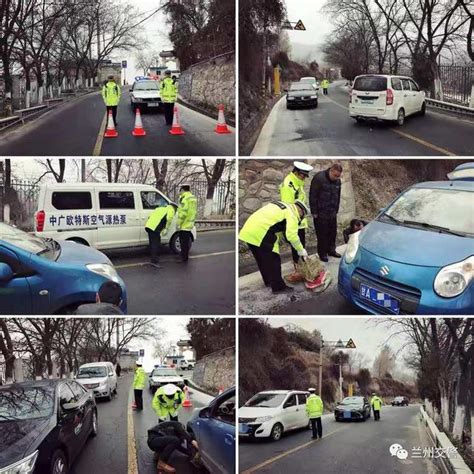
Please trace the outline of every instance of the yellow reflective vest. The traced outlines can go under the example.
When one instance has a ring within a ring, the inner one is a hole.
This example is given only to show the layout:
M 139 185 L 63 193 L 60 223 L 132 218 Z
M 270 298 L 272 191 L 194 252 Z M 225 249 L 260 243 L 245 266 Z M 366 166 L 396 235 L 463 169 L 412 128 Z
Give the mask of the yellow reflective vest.
M 313 418 L 318 418 L 322 416 L 324 407 L 322 399 L 316 394 L 312 394 L 307 397 L 306 403 L 306 413 L 310 419 Z
M 142 390 L 145 388 L 146 378 L 146 374 L 143 368 L 142 367 L 138 367 L 135 372 L 135 374 L 133 382 L 133 388 L 138 390 Z
M 325 79 L 321 81 L 321 86 L 324 90 L 324 88 L 328 88 L 330 83 L 329 84 L 329 80 Z
M 154 231 L 161 226 L 160 230 L 165 234 L 168 230 L 175 215 L 175 208 L 170 204 L 166 206 L 158 207 L 152 211 L 144 227 Z M 166 221 L 163 223 L 163 219 Z
M 155 393 L 152 402 L 152 406 L 155 412 L 160 420 L 165 420 L 169 415 L 174 417 L 177 413 L 181 407 L 185 397 L 183 391 L 179 387 L 177 391 L 171 398 L 164 394 L 163 386 L 155 391 Z
M 185 230 L 190 231 L 194 228 L 195 222 L 197 215 L 197 199 L 191 192 L 187 191 L 180 194 L 179 199 L 178 216 L 178 220 L 177 224 L 179 230 Z
M 381 410 L 381 407 L 383 403 L 382 399 L 377 396 L 373 396 L 370 402 L 374 410 L 379 411 Z
M 296 251 L 302 250 L 303 246 L 298 235 L 298 230 L 300 221 L 298 209 L 295 204 L 290 204 L 277 201 L 264 205 L 264 206 L 250 215 L 244 224 L 239 234 L 239 239 L 247 243 L 260 247 L 269 247 L 274 253 L 279 253 L 279 242 L 284 234 L 286 239 Z
M 177 82 L 175 83 L 171 77 L 166 77 L 160 81 L 160 94 L 161 100 L 165 103 L 173 103 L 177 101 L 178 91 L 178 87 Z
M 121 88 L 113 81 L 109 81 L 102 87 L 102 95 L 104 102 L 106 106 L 118 106 L 120 101 L 121 93 Z
M 286 176 L 283 182 L 280 186 L 280 198 L 282 202 L 293 204 L 298 199 L 308 205 L 306 195 L 304 188 L 304 180 L 299 179 L 292 171 L 290 174 Z M 308 222 L 305 217 L 301 222 L 299 226 L 300 229 L 308 228 Z

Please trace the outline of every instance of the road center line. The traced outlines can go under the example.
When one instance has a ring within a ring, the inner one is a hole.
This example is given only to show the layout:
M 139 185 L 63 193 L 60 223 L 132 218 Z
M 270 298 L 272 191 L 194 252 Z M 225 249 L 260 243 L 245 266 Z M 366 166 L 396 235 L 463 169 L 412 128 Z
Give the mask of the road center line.
M 337 432 L 345 428 L 339 428 L 326 435 L 320 440 L 312 440 L 308 442 L 286 451 L 257 465 L 246 470 L 240 474 L 251 474 L 262 468 L 267 466 L 289 455 L 299 451 L 316 443 L 318 443 Z
M 128 435 L 128 474 L 138 474 L 138 468 L 136 446 L 135 432 L 134 429 L 133 414 L 131 406 L 131 391 L 130 393 L 128 403 L 127 427 Z
M 92 156 L 100 156 L 105 130 L 107 119 L 107 113 L 105 113 L 103 120 L 101 124 L 97 138 L 92 154 Z

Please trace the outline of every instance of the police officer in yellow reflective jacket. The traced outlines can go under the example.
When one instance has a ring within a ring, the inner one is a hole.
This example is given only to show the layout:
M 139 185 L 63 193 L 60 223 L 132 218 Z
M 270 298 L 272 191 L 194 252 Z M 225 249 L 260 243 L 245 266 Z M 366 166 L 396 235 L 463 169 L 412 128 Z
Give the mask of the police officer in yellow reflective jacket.
M 374 420 L 376 421 L 380 420 L 380 413 L 383 402 L 381 398 L 376 395 L 376 393 L 372 393 L 372 397 L 370 403 L 373 409 L 374 416 Z
M 178 83 L 172 79 L 171 75 L 171 71 L 167 70 L 165 72 L 165 77 L 161 80 L 160 85 L 160 96 L 163 104 L 166 123 L 168 125 L 172 125 L 173 119 L 174 104 L 177 100 L 178 94 Z
M 329 80 L 326 78 L 324 79 L 323 79 L 321 83 L 321 87 L 323 88 L 323 93 L 324 95 L 328 95 Z
M 161 244 L 161 237 L 166 235 L 168 232 L 176 212 L 177 206 L 173 203 L 169 203 L 165 206 L 160 206 L 153 210 L 148 219 L 145 226 L 145 229 L 148 234 L 151 259 L 151 263 L 155 265 L 155 267 L 160 268 L 158 261 L 159 248 Z
M 157 389 L 153 397 L 152 406 L 160 421 L 166 421 L 168 417 L 173 421 L 178 421 L 178 412 L 182 406 L 185 397 L 184 393 L 180 388 L 173 384 L 167 384 Z
M 292 292 L 293 288 L 286 285 L 281 275 L 281 260 L 279 252 L 279 242 L 284 237 L 296 251 L 301 258 L 306 259 L 308 255 L 298 236 L 299 225 L 309 211 L 305 203 L 298 200 L 292 204 L 275 201 L 265 205 L 248 217 L 239 234 L 239 239 L 247 244 L 256 261 L 263 280 L 266 286 L 270 287 L 274 293 Z
M 113 75 L 108 76 L 108 80 L 102 89 L 102 97 L 106 106 L 108 114 L 111 109 L 115 126 L 117 126 L 117 109 L 120 102 L 121 94 L 121 87 L 117 84 Z
M 323 413 L 324 408 L 322 399 L 315 392 L 315 388 L 309 388 L 308 390 L 310 394 L 306 401 L 306 413 L 310 419 L 312 431 L 312 439 L 322 438 L 322 428 L 321 417 Z
M 143 391 L 145 387 L 146 379 L 146 374 L 142 366 L 142 362 L 136 361 L 136 368 L 134 377 L 133 384 L 135 403 L 135 410 L 143 410 Z
M 182 262 L 188 262 L 189 252 L 192 242 L 192 231 L 195 225 L 195 221 L 197 216 L 197 199 L 190 191 L 190 184 L 183 184 L 181 187 L 181 193 L 179 196 L 178 219 L 177 223 L 179 232 L 180 244 L 181 249 L 180 251 Z
M 285 178 L 283 182 L 280 186 L 280 201 L 287 203 L 294 203 L 297 199 L 307 204 L 307 199 L 304 187 L 306 178 L 308 178 L 310 171 L 314 168 L 306 163 L 299 161 L 295 161 L 293 170 Z M 298 235 L 301 242 L 304 248 L 306 244 L 305 235 L 305 231 L 308 227 L 308 223 L 307 218 L 303 218 L 299 226 Z M 298 261 L 299 257 L 295 249 L 292 246 L 292 255 L 295 266 Z M 291 277 L 288 281 L 292 281 Z

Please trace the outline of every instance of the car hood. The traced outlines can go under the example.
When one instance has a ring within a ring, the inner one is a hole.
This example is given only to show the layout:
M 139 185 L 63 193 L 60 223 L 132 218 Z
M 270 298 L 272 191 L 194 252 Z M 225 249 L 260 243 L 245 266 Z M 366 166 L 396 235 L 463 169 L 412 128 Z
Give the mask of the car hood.
M 242 406 L 238 411 L 240 418 L 255 418 L 267 416 L 275 416 L 280 410 L 280 408 L 252 407 L 248 407 Z
M 76 378 L 76 381 L 81 384 L 83 385 L 86 384 L 103 384 L 107 381 L 107 377 L 97 377 L 95 378 Z
M 40 419 L 12 421 L 0 421 L 0 469 L 17 462 L 22 459 L 27 455 L 34 451 L 39 444 L 49 432 L 48 427 L 50 418 L 38 418 Z
M 288 96 L 293 97 L 305 97 L 315 95 L 317 95 L 317 91 L 315 90 L 303 90 L 299 91 L 290 91 L 288 92 Z
M 106 255 L 95 249 L 75 242 L 65 241 L 60 242 L 61 248 L 61 253 L 57 261 L 58 263 L 69 264 L 106 264 L 113 265 Z
M 158 90 L 153 90 L 147 91 L 143 90 L 141 91 L 136 91 L 132 93 L 134 97 L 139 98 L 159 98 L 160 96 L 160 94 Z
M 474 239 L 469 237 L 461 237 L 449 234 L 385 223 L 378 221 L 373 221 L 364 228 L 360 234 L 359 243 L 363 249 L 382 258 L 392 261 L 411 265 L 429 267 L 441 267 L 461 261 L 473 254 Z

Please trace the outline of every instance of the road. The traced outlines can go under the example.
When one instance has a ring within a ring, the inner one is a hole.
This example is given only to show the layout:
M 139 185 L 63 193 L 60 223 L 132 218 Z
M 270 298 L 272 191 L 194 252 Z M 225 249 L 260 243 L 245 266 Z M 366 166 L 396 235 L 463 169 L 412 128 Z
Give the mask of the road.
M 290 472 L 296 472 L 300 474 L 320 472 L 354 474 L 363 473 L 405 473 L 416 474 L 441 472 L 431 459 L 412 458 L 412 447 L 428 447 L 432 445 L 417 416 L 419 406 L 399 407 L 383 407 L 380 422 L 375 422 L 372 417 L 365 422 L 335 422 L 333 415 L 323 416 L 323 439 L 315 441 L 311 440 L 310 430 L 305 430 L 289 433 L 276 443 L 262 440 L 240 442 L 239 452 L 240 464 L 240 472 L 247 474 L 258 473 L 286 474 Z M 403 461 L 391 456 L 388 448 L 395 443 L 401 444 L 408 452 L 409 457 Z
M 107 252 L 118 272 L 125 282 L 128 295 L 128 315 L 235 315 L 235 230 L 199 232 L 197 238 L 192 247 L 189 261 L 185 264 L 181 263 L 179 257 L 171 253 L 168 247 L 163 247 L 163 254 L 160 260 L 161 269 L 157 269 L 149 263 L 149 256 L 146 248 L 134 250 Z
M 348 106 L 348 91 L 344 81 L 337 81 L 330 85 L 328 96 L 319 95 L 319 108 L 287 110 L 285 97 L 278 101 L 267 120 L 252 152 L 256 156 L 383 156 L 474 155 L 474 122 L 433 111 L 429 109 L 424 117 L 409 117 L 401 128 L 390 124 L 365 123 L 359 124 L 349 117 Z
M 143 124 L 148 136 L 142 137 L 131 136 L 135 121 L 135 113 L 131 110 L 128 88 L 123 87 L 118 113 L 118 138 L 103 138 L 106 122 L 105 108 L 100 93 L 93 93 L 59 106 L 33 121 L 12 129 L 8 129 L 0 134 L 0 156 L 150 156 L 230 156 L 235 154 L 235 129 L 232 134 L 220 135 L 213 132 L 218 118 L 213 119 L 179 104 L 181 125 L 186 134 L 182 136 L 170 135 L 161 112 L 147 112 L 142 115 Z

